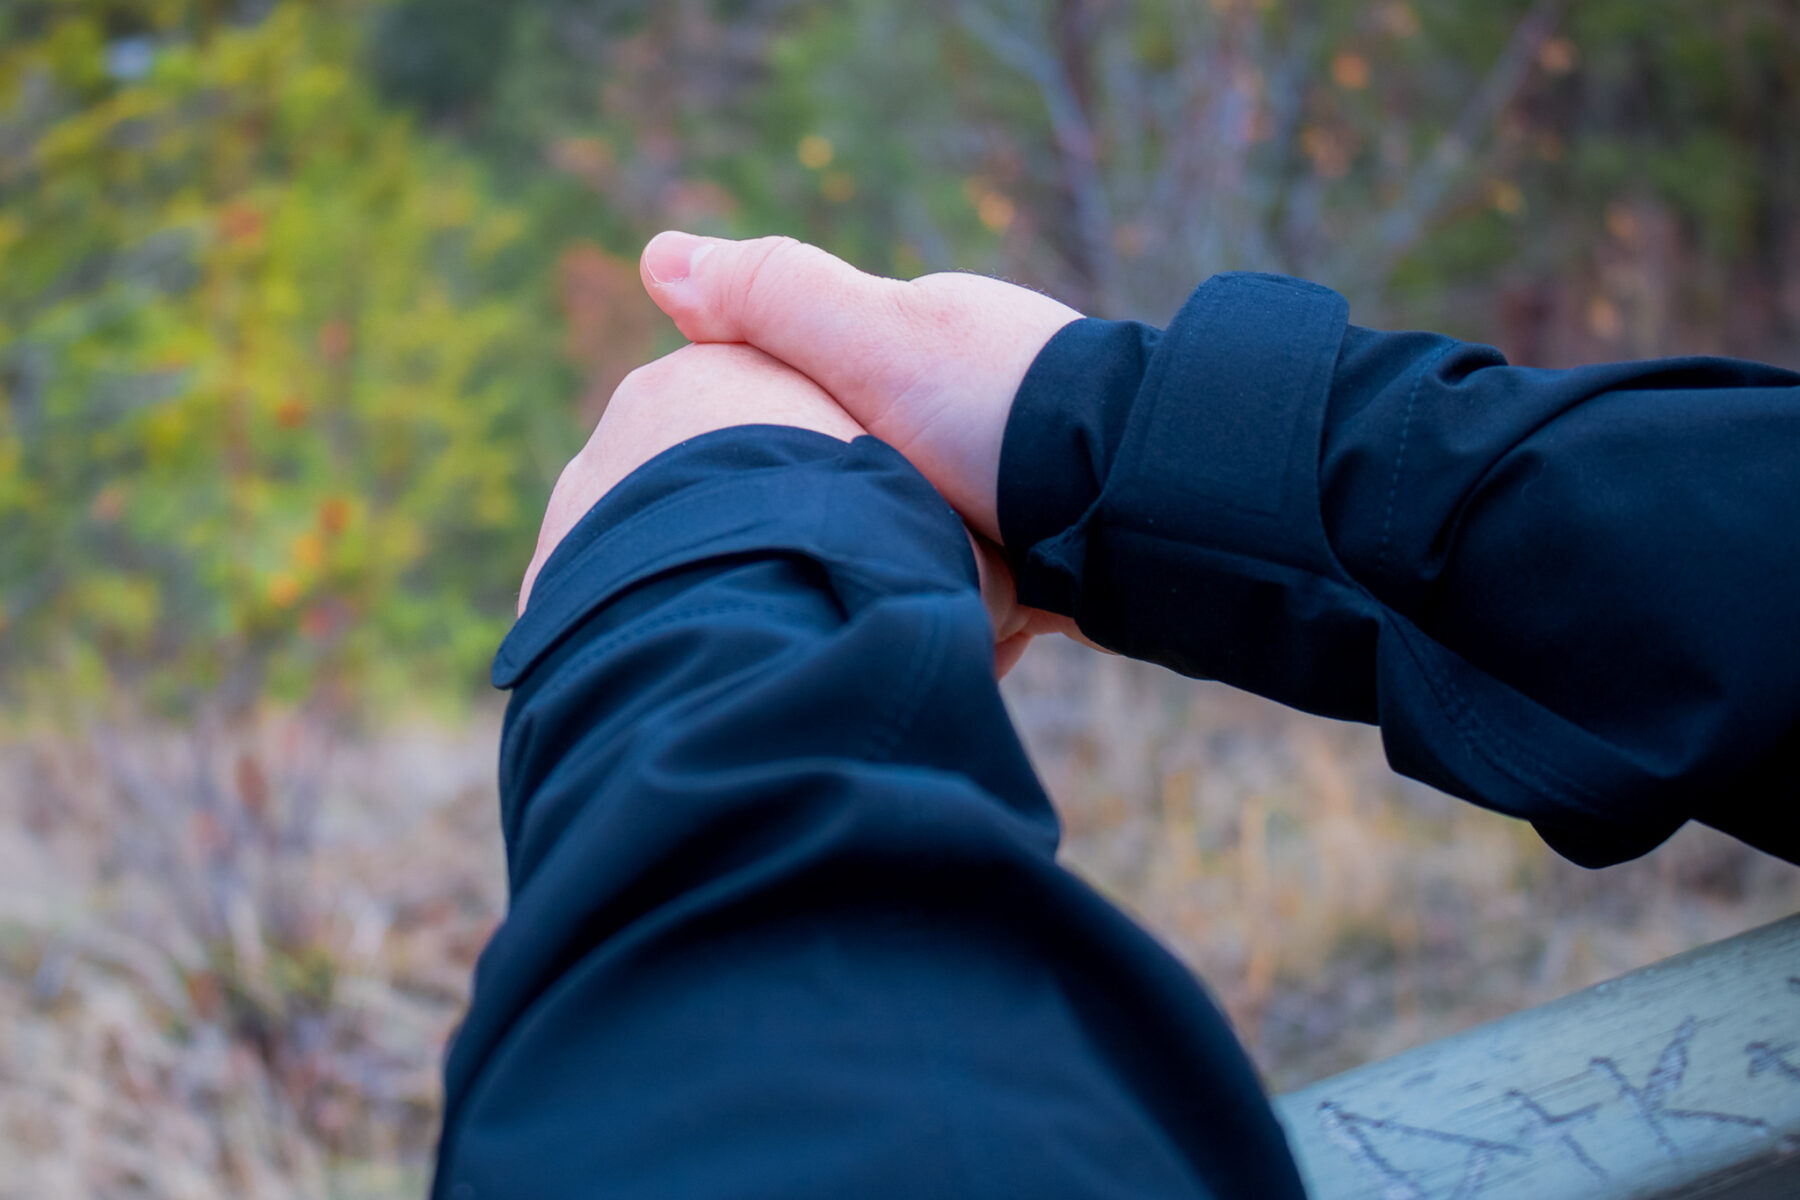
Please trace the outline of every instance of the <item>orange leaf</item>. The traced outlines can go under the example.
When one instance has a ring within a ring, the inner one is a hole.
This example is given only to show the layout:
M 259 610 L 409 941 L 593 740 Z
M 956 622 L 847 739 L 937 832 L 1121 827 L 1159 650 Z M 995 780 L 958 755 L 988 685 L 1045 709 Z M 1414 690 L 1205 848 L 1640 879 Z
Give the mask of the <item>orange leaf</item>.
M 321 532 L 328 537 L 335 537 L 342 534 L 348 527 L 352 515 L 350 502 L 342 497 L 333 496 L 326 499 L 319 507 L 317 520 Z

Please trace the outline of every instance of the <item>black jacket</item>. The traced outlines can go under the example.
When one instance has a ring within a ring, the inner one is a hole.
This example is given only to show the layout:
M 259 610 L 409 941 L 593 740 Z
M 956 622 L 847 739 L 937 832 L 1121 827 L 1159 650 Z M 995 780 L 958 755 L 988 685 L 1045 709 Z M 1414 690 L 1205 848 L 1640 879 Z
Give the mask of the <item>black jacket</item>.
M 747 426 L 698 438 L 656 458 L 601 501 L 553 554 L 495 665 L 495 684 L 513 688 L 500 766 L 512 909 L 478 966 L 471 1011 L 450 1052 L 436 1197 L 479 1197 L 1299 1197 L 1300 1184 L 1254 1073 L 1217 1010 L 1179 962 L 1056 863 L 1057 822 L 1008 721 L 991 675 L 992 640 L 960 522 L 907 463 L 882 443 Z M 1800 376 L 1742 363 L 1700 359 L 1555 372 L 1508 368 L 1493 351 L 1431 336 L 1355 330 L 1334 293 L 1289 279 L 1223 275 L 1200 288 L 1169 329 L 1083 320 L 1051 341 L 1017 397 L 1002 457 L 1000 522 L 1026 601 L 1072 614 L 1102 644 L 1335 716 L 1380 721 L 1397 768 L 1534 823 L 1562 850 L 1587 863 L 1632 856 L 1695 816 L 1793 858 L 1800 712 Z

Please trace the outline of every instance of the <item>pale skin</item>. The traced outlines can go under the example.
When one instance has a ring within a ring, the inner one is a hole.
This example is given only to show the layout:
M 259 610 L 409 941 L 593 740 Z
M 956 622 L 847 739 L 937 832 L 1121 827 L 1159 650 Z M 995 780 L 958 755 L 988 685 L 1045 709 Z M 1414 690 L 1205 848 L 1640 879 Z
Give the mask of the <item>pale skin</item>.
M 870 276 L 816 248 L 781 237 L 738 242 L 670 232 L 651 240 L 639 264 L 646 290 L 694 344 L 638 369 L 619 386 L 587 445 L 565 468 L 553 492 L 518 605 L 523 613 L 539 569 L 559 541 L 603 494 L 652 457 L 699 434 L 742 424 L 787 424 L 847 441 L 868 432 L 895 446 L 941 492 L 967 523 L 995 636 L 997 674 L 1006 674 L 1034 635 L 1055 631 L 1077 636 L 1071 620 L 1017 605 L 1010 574 L 998 552 L 997 490 L 1000 448 L 1012 400 L 1031 362 L 1054 333 L 1081 314 L 1029 289 L 975 275 L 939 274 L 908 282 Z

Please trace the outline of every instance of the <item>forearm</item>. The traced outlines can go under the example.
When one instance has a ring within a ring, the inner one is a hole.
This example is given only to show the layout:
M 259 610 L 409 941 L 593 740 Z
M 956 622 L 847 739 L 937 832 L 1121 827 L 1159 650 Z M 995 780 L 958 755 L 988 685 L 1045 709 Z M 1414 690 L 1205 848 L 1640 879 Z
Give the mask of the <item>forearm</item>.
M 1001 527 L 1020 574 L 1022 600 L 1074 613 L 1090 636 L 1123 650 L 1333 716 L 1380 721 L 1397 767 L 1469 798 L 1538 821 L 1558 847 L 1589 862 L 1640 853 L 1693 815 L 1793 858 L 1792 789 L 1767 791 L 1793 761 L 1800 700 L 1800 644 L 1787 633 L 1800 606 L 1800 540 L 1783 526 L 1800 488 L 1800 395 L 1793 375 L 1747 364 L 1698 359 L 1553 372 L 1507 367 L 1494 351 L 1427 335 L 1383 335 L 1347 326 L 1340 300 L 1321 288 L 1267 277 L 1222 277 L 1199 291 L 1166 336 L 1094 321 L 1064 331 L 1032 368 L 1009 425 L 1002 471 Z
M 609 1189 L 667 1196 L 1054 1194 L 1080 1179 L 1093 1195 L 1298 1195 L 1278 1129 L 1223 1021 L 1172 959 L 1055 864 L 1056 822 L 1009 725 L 992 678 L 992 637 L 959 521 L 895 453 L 869 438 L 852 444 L 768 428 L 724 431 L 657 459 L 601 502 L 553 554 L 496 666 L 496 682 L 517 687 L 504 734 L 501 796 L 514 904 L 478 969 L 474 1003 L 447 1067 L 448 1110 L 437 1185 L 556 1197 Z

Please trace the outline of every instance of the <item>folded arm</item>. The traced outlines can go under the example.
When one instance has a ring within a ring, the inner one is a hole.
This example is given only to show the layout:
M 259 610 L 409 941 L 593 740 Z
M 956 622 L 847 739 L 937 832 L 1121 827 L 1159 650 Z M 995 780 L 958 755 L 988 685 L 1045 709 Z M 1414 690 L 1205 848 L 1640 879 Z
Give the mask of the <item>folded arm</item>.
M 1551 371 L 1509 367 L 1494 349 L 1427 334 L 1382 334 L 1350 326 L 1337 294 L 1293 279 L 1235 274 L 1204 284 L 1168 329 L 1088 320 L 1063 328 L 1036 359 L 1011 410 L 1001 462 L 998 520 L 1024 603 L 1074 615 L 1087 635 L 1115 649 L 1334 717 L 1379 722 L 1396 768 L 1479 803 L 1531 820 L 1564 854 L 1595 865 L 1641 854 L 1692 817 L 1800 861 L 1800 520 L 1800 376 L 1729 359 L 1685 359 Z
M 503 736 L 501 786 L 512 908 L 479 965 L 470 1013 L 451 1051 L 436 1195 L 796 1197 L 1010 1195 L 1299 1197 L 1280 1130 L 1224 1021 L 1178 962 L 1054 862 L 1057 824 L 1012 730 L 993 679 L 993 636 L 960 520 L 901 456 L 871 437 L 848 443 L 797 429 L 756 426 L 705 434 L 661 455 L 606 494 L 547 555 L 522 617 L 496 661 L 495 682 L 515 689 Z

